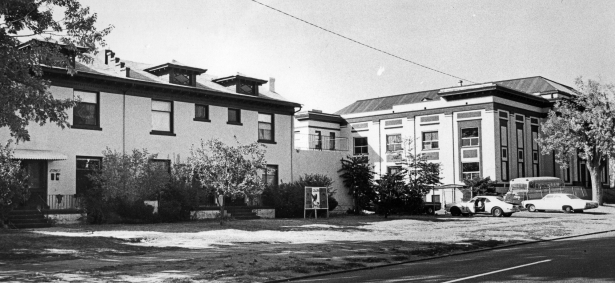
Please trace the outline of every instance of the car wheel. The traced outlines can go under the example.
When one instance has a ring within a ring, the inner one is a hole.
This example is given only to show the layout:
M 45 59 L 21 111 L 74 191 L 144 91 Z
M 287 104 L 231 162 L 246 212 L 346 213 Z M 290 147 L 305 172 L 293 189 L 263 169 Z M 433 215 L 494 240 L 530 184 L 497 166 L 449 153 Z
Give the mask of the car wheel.
M 430 215 L 434 214 L 435 211 L 434 211 L 433 207 L 430 207 L 426 208 L 426 213 Z
M 497 207 L 492 210 L 492 215 L 495 217 L 501 217 L 503 214 L 503 210 L 501 208 Z
M 564 206 L 566 207 L 563 207 L 563 209 L 565 213 L 569 213 L 573 212 L 573 211 L 572 207 L 568 206 Z
M 575 213 L 582 213 L 585 211 L 582 209 L 577 209 L 579 210 L 574 210 Z
M 504 217 L 508 217 L 512 216 L 512 213 L 504 213 L 503 215 Z
M 527 208 L 529 212 L 535 212 L 537 211 L 535 205 L 531 204 L 527 205 L 526 208 Z
M 460 216 L 461 214 L 461 210 L 459 208 L 455 207 L 454 207 L 450 209 L 451 215 L 454 216 Z

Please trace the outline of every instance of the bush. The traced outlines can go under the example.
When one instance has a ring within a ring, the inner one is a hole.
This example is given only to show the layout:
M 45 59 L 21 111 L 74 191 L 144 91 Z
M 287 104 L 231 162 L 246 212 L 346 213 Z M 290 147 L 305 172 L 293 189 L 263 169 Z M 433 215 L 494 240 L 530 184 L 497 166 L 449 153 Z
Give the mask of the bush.
M 329 189 L 328 199 L 329 203 L 329 210 L 333 210 L 339 203 L 331 196 L 336 192 L 330 188 L 333 182 L 327 175 L 313 174 L 306 174 L 297 181 L 290 183 L 284 183 L 277 186 L 267 186 L 263 192 L 262 197 L 263 205 L 276 208 L 275 209 L 276 218 L 298 218 L 303 217 L 305 204 L 304 189 L 307 186 L 322 187 L 328 187 Z

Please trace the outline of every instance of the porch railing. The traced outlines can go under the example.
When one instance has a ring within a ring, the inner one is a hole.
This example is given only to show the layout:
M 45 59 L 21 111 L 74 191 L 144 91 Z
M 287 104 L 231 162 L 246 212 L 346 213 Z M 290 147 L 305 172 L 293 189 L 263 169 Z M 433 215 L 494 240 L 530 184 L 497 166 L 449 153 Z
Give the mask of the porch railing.
M 78 209 L 80 206 L 80 200 L 77 196 L 73 195 L 67 195 L 58 194 L 54 195 L 48 195 L 47 199 L 47 203 L 49 207 L 49 209 Z
M 341 137 L 331 138 L 330 136 L 326 136 L 310 134 L 295 134 L 295 149 L 308 150 L 338 151 L 348 151 L 348 139 Z

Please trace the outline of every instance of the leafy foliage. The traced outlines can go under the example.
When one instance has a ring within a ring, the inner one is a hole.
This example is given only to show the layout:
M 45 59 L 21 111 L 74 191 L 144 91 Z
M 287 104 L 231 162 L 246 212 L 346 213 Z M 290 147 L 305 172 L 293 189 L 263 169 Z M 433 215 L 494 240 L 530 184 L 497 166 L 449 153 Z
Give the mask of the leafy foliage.
M 201 141 L 200 146 L 191 148 L 191 155 L 189 162 L 192 171 L 203 187 L 212 189 L 216 196 L 243 197 L 253 197 L 262 193 L 265 186 L 258 175 L 258 170 L 266 170 L 266 163 L 264 158 L 265 150 L 265 146 L 256 142 L 246 145 L 242 145 L 237 142 L 237 146 L 229 146 L 217 139 L 212 139 L 206 142 Z M 224 203 L 220 204 L 220 214 L 224 216 Z
M 14 209 L 19 203 L 26 201 L 29 197 L 29 192 L 27 182 L 27 174 L 21 169 L 19 161 L 11 159 L 13 156 L 10 148 L 11 140 L 4 146 L 0 146 L 0 228 L 8 217 L 8 213 Z
M 495 186 L 497 182 L 490 179 L 490 177 L 482 178 L 476 177 L 478 178 L 470 179 L 465 179 L 464 182 L 467 187 L 470 187 L 473 196 L 480 195 L 485 195 L 494 194 L 495 192 Z
M 569 167 L 570 158 L 575 155 L 585 161 L 591 176 L 593 191 L 593 200 L 603 205 L 603 192 L 599 174 L 607 160 L 615 157 L 615 111 L 612 99 L 615 94 L 615 87 L 611 84 L 603 84 L 589 79 L 586 84 L 581 78 L 576 78 L 576 84 L 579 94 L 569 99 L 563 99 L 557 102 L 548 115 L 548 120 L 541 125 L 543 135 L 537 139 L 543 155 L 549 154 L 554 150 L 556 161 L 564 168 Z
M 406 169 L 395 173 L 388 173 L 381 176 L 379 180 L 375 180 L 377 184 L 376 189 L 377 195 L 375 203 L 379 206 L 377 211 L 379 214 L 383 214 L 386 219 L 395 208 L 400 208 L 403 204 L 402 199 L 405 194 L 409 192 L 409 188 L 404 179 L 404 177 L 407 173 Z
M 153 222 L 152 208 L 143 204 L 143 200 L 159 200 L 162 192 L 167 188 L 170 178 L 168 169 L 151 162 L 157 155 L 148 153 L 147 149 L 139 150 L 135 148 L 129 156 L 107 148 L 103 153 L 103 161 L 101 167 L 88 177 L 95 185 L 87 191 L 83 197 L 84 205 L 90 223 L 121 222 Z
M 328 187 L 328 193 L 329 211 L 334 210 L 337 206 L 338 203 L 332 195 L 336 193 L 331 187 L 333 182 L 331 178 L 325 175 L 317 174 L 306 174 L 297 181 L 289 183 L 283 183 L 278 186 L 267 186 L 262 195 L 263 205 L 275 208 L 276 218 L 298 218 L 303 217 L 305 204 L 304 193 L 305 186 L 322 187 Z
M 348 193 L 353 196 L 354 204 L 354 214 L 360 214 L 363 208 L 367 207 L 374 198 L 375 196 L 375 192 L 373 184 L 374 176 L 373 166 L 369 162 L 369 158 L 366 156 L 348 156 L 347 159 L 341 159 L 341 168 L 337 171 L 343 173 L 339 176 L 343 178 L 344 186 L 348 189 Z
M 2 0 L 0 4 L 0 127 L 9 127 L 12 136 L 19 140 L 29 140 L 30 137 L 26 128 L 31 120 L 43 126 L 48 120 L 63 128 L 68 125 L 66 110 L 76 104 L 73 99 L 55 99 L 48 90 L 49 81 L 43 79 L 43 66 L 51 66 L 63 68 L 71 75 L 76 73 L 73 63 L 73 54 L 83 63 L 91 63 L 93 59 L 89 54 L 96 54 L 97 45 L 105 46 L 104 37 L 112 31 L 112 25 L 99 31 L 95 26 L 98 15 L 90 13 L 89 7 L 82 7 L 77 0 Z M 63 19 L 54 18 L 54 8 L 63 11 Z M 30 40 L 27 48 L 23 48 L 22 39 Z

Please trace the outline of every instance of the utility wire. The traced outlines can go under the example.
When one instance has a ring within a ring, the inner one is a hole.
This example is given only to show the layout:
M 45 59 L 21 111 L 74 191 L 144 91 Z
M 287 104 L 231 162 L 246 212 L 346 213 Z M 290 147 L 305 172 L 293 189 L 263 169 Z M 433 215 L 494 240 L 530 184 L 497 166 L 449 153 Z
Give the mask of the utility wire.
M 418 66 L 438 73 L 464 81 L 472 83 L 476 83 L 476 82 L 459 77 L 427 66 L 399 56 L 369 45 L 358 41 L 348 37 L 335 32 L 312 23 L 292 15 L 278 9 L 265 4 L 255 0 L 249 0 L 270 9 L 278 12 L 295 19 L 317 28 L 337 36 L 358 44 L 371 49 L 385 54 Z

